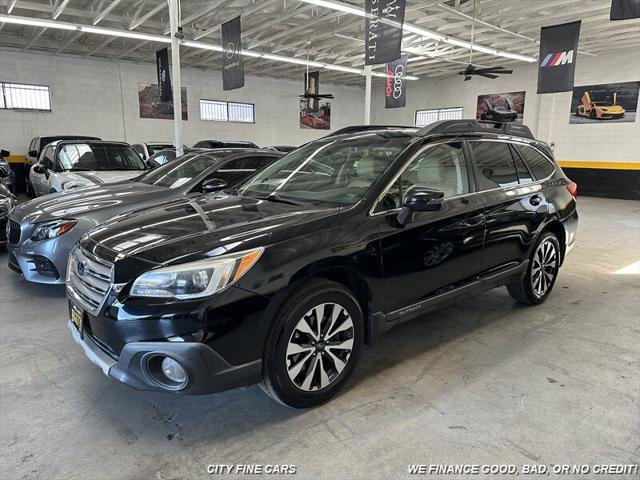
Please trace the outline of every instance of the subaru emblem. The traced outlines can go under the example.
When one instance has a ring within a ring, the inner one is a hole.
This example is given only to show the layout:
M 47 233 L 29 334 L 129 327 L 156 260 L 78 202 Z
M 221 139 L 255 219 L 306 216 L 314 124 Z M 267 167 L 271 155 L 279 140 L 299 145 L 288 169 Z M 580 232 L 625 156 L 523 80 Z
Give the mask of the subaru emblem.
M 76 266 L 76 268 L 78 275 L 83 276 L 85 275 L 86 271 L 86 264 L 83 262 L 78 262 Z

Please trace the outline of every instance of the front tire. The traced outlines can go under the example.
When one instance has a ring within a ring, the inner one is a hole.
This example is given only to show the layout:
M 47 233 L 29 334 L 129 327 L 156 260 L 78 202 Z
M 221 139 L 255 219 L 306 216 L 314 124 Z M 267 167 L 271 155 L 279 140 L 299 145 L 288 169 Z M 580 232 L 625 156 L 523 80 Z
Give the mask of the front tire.
M 353 294 L 340 283 L 324 279 L 309 279 L 296 288 L 278 311 L 267 339 L 263 359 L 263 381 L 261 385 L 264 391 L 278 402 L 293 408 L 308 408 L 325 402 L 337 394 L 352 374 L 358 361 L 363 341 L 364 327 L 362 309 Z
M 518 283 L 507 285 L 507 290 L 511 297 L 519 303 L 527 305 L 534 305 L 543 303 L 550 294 L 557 278 L 560 264 L 560 246 L 557 237 L 552 233 L 546 230 L 538 239 L 533 249 L 529 259 L 529 263 L 525 277 Z

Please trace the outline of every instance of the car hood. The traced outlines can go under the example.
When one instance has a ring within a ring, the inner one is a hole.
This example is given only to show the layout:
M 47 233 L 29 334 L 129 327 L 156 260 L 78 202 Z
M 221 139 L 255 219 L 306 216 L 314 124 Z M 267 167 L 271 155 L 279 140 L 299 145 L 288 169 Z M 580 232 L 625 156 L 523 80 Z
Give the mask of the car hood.
M 298 225 L 308 233 L 310 223 L 321 218 L 336 214 L 340 209 L 300 206 L 220 193 L 166 203 L 160 206 L 118 216 L 91 231 L 83 241 L 89 249 L 102 253 L 112 261 L 123 256 L 132 256 L 157 264 L 179 263 L 267 244 L 279 240 L 278 232 L 292 238 L 297 235 L 294 225 Z
M 80 183 L 87 186 L 98 185 L 105 183 L 112 183 L 130 179 L 140 175 L 145 172 L 142 170 L 111 170 L 107 171 L 91 171 L 65 172 L 65 181 L 71 181 Z
M 11 218 L 21 223 L 27 221 L 32 223 L 65 218 L 78 218 L 83 215 L 104 218 L 110 218 L 125 209 L 141 208 L 150 203 L 161 203 L 170 199 L 166 196 L 173 192 L 165 188 L 137 182 L 125 182 L 115 184 L 103 185 L 51 194 L 31 200 L 16 207 L 12 212 Z

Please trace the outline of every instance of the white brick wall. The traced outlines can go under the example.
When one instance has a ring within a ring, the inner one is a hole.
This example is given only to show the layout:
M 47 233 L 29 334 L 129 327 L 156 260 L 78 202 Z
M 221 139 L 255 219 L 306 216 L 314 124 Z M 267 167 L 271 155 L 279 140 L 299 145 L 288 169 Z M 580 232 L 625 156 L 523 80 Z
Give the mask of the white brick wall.
M 148 140 L 173 140 L 173 124 L 172 120 L 140 119 L 139 114 L 137 83 L 156 83 L 155 63 L 114 62 L 74 56 L 57 56 L 0 50 L 0 81 L 50 85 L 52 112 L 28 112 L 0 110 L 0 145 L 15 155 L 24 154 L 32 137 L 40 135 L 67 134 L 95 135 L 105 139 L 126 141 L 132 143 Z M 325 135 L 327 131 L 300 129 L 298 123 L 299 97 L 304 88 L 302 76 L 293 80 L 247 77 L 244 88 L 227 92 L 222 91 L 221 72 L 195 69 L 182 69 L 182 86 L 187 88 L 189 120 L 183 123 L 184 143 L 189 146 L 201 139 L 251 140 L 260 145 L 278 144 L 297 145 Z M 335 95 L 332 105 L 332 131 L 354 123 L 362 124 L 364 89 L 321 83 L 321 91 Z M 240 101 L 255 104 L 256 124 L 245 124 L 203 121 L 199 119 L 199 98 Z
M 597 124 L 569 124 L 571 92 L 540 95 L 536 95 L 537 79 L 536 65 L 514 64 L 512 75 L 505 75 L 493 80 L 475 77 L 470 81 L 464 82 L 462 77 L 448 78 L 441 80 L 422 80 L 408 83 L 407 109 L 384 109 L 384 83 L 378 80 L 374 85 L 373 114 L 372 123 L 414 125 L 415 110 L 422 109 L 463 106 L 465 119 L 475 117 L 477 95 L 526 90 L 524 123 L 529 126 L 537 137 L 555 145 L 555 156 L 560 160 L 618 162 L 640 162 L 640 121 L 637 116 L 635 123 Z M 637 49 L 627 49 L 594 57 L 582 55 L 577 57 L 575 85 L 583 85 L 640 80 L 640 55 Z

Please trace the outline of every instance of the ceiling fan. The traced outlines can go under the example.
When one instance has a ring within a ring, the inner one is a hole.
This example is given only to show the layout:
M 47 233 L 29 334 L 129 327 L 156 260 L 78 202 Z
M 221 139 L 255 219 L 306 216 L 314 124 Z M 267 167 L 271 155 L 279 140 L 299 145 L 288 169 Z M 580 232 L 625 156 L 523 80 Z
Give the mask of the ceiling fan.
M 303 94 L 299 96 L 302 99 L 318 99 L 322 98 L 327 99 L 332 99 L 334 98 L 333 94 L 322 94 L 318 93 L 318 85 L 316 85 L 314 79 L 311 78 L 309 74 L 309 46 L 310 42 L 307 42 L 307 62 L 306 69 L 305 86 L 305 90 Z
M 472 76 L 476 75 L 487 78 L 492 79 L 498 78 L 498 75 L 503 74 L 512 74 L 513 70 L 505 68 L 501 66 L 480 68 L 475 67 L 472 62 L 475 29 L 476 9 L 476 0 L 474 0 L 473 7 L 472 27 L 471 36 L 471 43 L 469 55 L 469 63 L 465 69 L 457 74 L 464 76 L 464 81 L 471 80 Z

